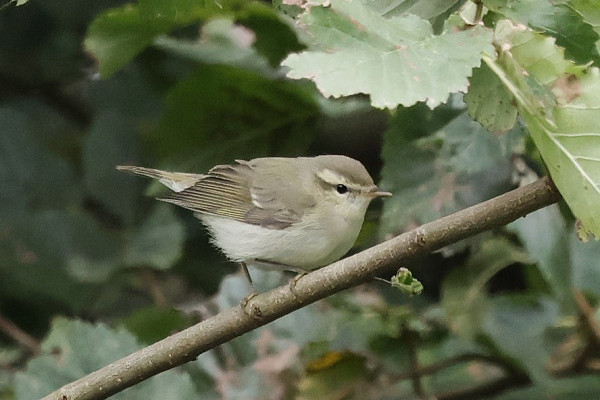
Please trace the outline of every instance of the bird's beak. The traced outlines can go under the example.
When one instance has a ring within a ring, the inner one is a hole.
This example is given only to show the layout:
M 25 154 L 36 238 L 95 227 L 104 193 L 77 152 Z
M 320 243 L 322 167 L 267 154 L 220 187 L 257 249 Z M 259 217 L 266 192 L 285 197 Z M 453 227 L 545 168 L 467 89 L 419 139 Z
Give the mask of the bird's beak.
M 392 195 L 392 193 L 388 192 L 380 191 L 379 192 L 377 187 L 376 186 L 373 190 L 368 192 L 364 193 L 364 196 L 369 198 L 384 197 L 391 197 Z

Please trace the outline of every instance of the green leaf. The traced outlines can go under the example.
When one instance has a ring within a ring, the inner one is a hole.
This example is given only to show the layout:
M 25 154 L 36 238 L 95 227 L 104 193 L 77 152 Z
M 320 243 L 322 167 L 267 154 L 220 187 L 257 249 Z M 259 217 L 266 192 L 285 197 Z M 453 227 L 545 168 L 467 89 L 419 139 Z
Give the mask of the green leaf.
M 107 78 L 130 61 L 144 49 L 150 45 L 156 36 L 166 33 L 179 26 L 185 26 L 215 14 L 223 14 L 239 3 L 232 1 L 224 3 L 228 6 L 225 10 L 220 3 L 209 0 L 173 0 L 169 1 L 141 0 L 136 4 L 127 4 L 119 8 L 110 9 L 101 14 L 90 24 L 84 43 L 85 48 L 97 59 L 100 75 Z
M 570 208 L 583 225 L 586 231 L 600 238 L 600 218 L 596 212 L 600 203 L 600 137 L 600 98 L 598 87 L 600 87 L 600 71 L 596 68 L 578 69 L 561 62 L 557 55 L 561 52 L 556 48 L 550 57 L 534 52 L 521 52 L 513 53 L 507 46 L 496 62 L 485 56 L 486 62 L 495 72 L 515 97 L 519 110 L 532 137 L 546 164 L 554 181 Z M 521 43 L 521 48 L 527 48 L 538 40 L 535 34 L 523 30 L 505 21 L 501 21 L 497 26 L 507 44 L 513 39 Z M 550 74 L 533 73 L 533 76 L 524 77 L 522 63 L 530 66 L 542 62 L 547 64 L 548 59 L 553 68 Z M 552 83 L 552 87 L 541 85 Z
M 139 6 L 128 4 L 119 9 L 111 9 L 99 15 L 89 27 L 84 44 L 85 49 L 93 55 L 98 63 L 98 69 L 102 77 L 109 77 L 130 61 L 145 48 L 150 45 L 154 37 L 169 30 L 173 24 L 159 25 L 154 25 L 142 17 Z
M 518 29 L 504 21 L 497 23 L 496 38 L 499 46 L 510 47 L 511 52 L 525 70 L 543 84 L 551 83 L 573 64 L 564 59 L 563 51 L 555 46 L 555 39 L 527 30 Z M 491 131 L 505 131 L 513 127 L 517 117 L 517 108 L 512 94 L 502 81 L 488 65 L 484 64 L 479 68 L 475 70 L 471 79 L 469 91 L 465 96 L 465 101 L 470 115 Z
M 171 308 L 151 306 L 137 310 L 124 320 L 124 325 L 128 331 L 135 335 L 139 341 L 150 344 L 161 340 L 177 331 L 183 330 L 190 325 L 190 320 L 181 312 Z
M 546 0 L 513 0 L 508 2 L 504 0 L 484 0 L 484 5 L 493 11 L 516 22 L 522 23 L 527 25 L 536 31 L 540 31 L 555 38 L 558 45 L 565 49 L 567 57 L 579 63 L 586 63 L 591 60 L 600 61 L 600 56 L 596 49 L 595 44 L 599 39 L 598 35 L 589 24 L 584 22 L 582 15 L 568 5 Z
M 106 281 L 119 266 L 118 244 L 113 236 L 104 232 L 92 218 L 78 211 L 62 211 L 58 210 L 30 213 L 22 213 L 9 209 L 3 209 L 0 218 L 1 230 L 6 233 L 0 239 L 0 271 L 3 277 L 0 281 L 0 291 L 5 295 L 17 299 L 30 299 L 33 295 L 37 301 L 61 304 L 71 310 L 79 310 L 88 306 L 94 294 L 91 289 L 91 284 Z
M 238 15 L 237 22 L 242 25 L 252 30 L 256 36 L 256 40 L 254 44 L 256 51 L 268 59 L 271 66 L 276 67 L 288 53 L 301 50 L 304 46 L 299 43 L 292 25 L 288 20 L 282 17 L 280 13 L 276 12 L 272 8 L 259 3 L 254 2 L 247 5 Z
M 442 123 L 431 119 L 436 115 L 441 121 L 440 115 L 449 110 L 436 110 L 437 114 L 418 111 L 399 110 L 384 138 L 382 157 L 384 161 L 381 186 L 393 192 L 395 196 L 385 201 L 379 231 L 383 234 L 393 233 L 406 229 L 411 225 L 424 223 L 435 219 L 494 196 L 505 190 L 509 183 L 511 168 L 509 160 L 514 148 L 520 143 L 521 131 L 516 129 L 502 136 L 493 135 L 463 113 L 450 120 L 445 126 L 438 126 Z M 415 127 L 416 121 L 428 121 L 428 126 L 438 130 L 426 137 Z
M 225 2 L 218 2 L 210 0 L 172 0 L 167 2 L 154 0 L 141 0 L 135 4 L 128 4 L 122 7 L 109 10 L 98 16 L 89 27 L 84 44 L 85 48 L 97 59 L 100 76 L 108 77 L 129 62 L 138 54 L 153 43 L 156 38 L 177 28 L 212 18 L 236 19 L 240 24 L 247 26 L 250 30 L 246 29 L 252 37 L 251 45 L 274 66 L 288 53 L 301 48 L 291 27 L 272 9 L 258 2 L 247 2 L 236 0 L 229 0 Z M 158 46 L 167 49 L 173 49 L 179 53 L 188 54 L 195 53 L 188 50 L 184 42 L 181 49 L 175 42 L 160 38 Z M 210 44 L 208 49 L 203 49 L 204 43 L 196 43 L 200 53 L 218 53 L 218 45 Z M 244 39 L 238 30 L 236 39 Z M 223 51 L 228 52 L 227 45 Z
M 404 267 L 401 267 L 396 274 L 392 276 L 390 281 L 383 280 L 384 282 L 388 282 L 391 286 L 400 290 L 404 294 L 410 297 L 421 294 L 424 288 L 421 282 L 414 278 L 413 277 L 411 271 Z
M 558 306 L 546 299 L 530 301 L 515 297 L 498 297 L 493 300 L 485 316 L 484 330 L 487 335 L 496 345 L 501 354 L 512 359 L 525 369 L 534 382 L 548 384 L 551 378 L 545 371 L 544 364 L 550 356 L 546 335 L 548 329 L 554 326 L 560 315 Z
M 464 100 L 467 105 L 468 112 L 471 117 L 482 124 L 485 128 L 493 132 L 504 132 L 510 129 L 515 125 L 517 117 L 517 109 L 513 102 L 513 97 L 504 85 L 486 64 L 482 64 L 481 67 L 475 69 L 470 80 L 469 92 L 464 95 Z
M 491 32 L 479 26 L 467 31 L 434 36 L 430 23 L 413 15 L 385 18 L 358 2 L 349 2 L 341 0 L 333 0 L 326 6 L 312 6 L 300 19 L 300 24 L 306 28 L 312 39 L 310 50 L 288 56 L 282 64 L 290 68 L 288 76 L 295 79 L 306 78 L 313 80 L 323 95 L 337 97 L 365 93 L 370 95 L 372 105 L 381 108 L 394 108 L 400 104 L 408 106 L 420 101 L 426 101 L 431 108 L 447 100 L 449 94 L 467 90 L 468 83 L 467 79 L 473 68 L 479 66 L 482 52 L 493 53 Z
M 498 46 L 508 49 L 515 59 L 518 60 L 520 66 L 527 71 L 527 74 L 534 77 L 540 84 L 547 85 L 552 83 L 574 65 L 571 61 L 566 60 L 564 56 L 564 49 L 557 47 L 554 39 L 514 24 L 509 21 L 503 20 L 496 23 L 496 28 L 495 35 Z
M 412 14 L 424 19 L 430 19 L 444 13 L 457 4 L 461 0 L 431 0 L 427 1 L 409 0 L 380 0 L 380 1 L 368 3 L 368 6 L 372 8 L 380 14 L 386 17 L 397 16 L 401 16 L 405 14 Z
M 261 4 L 250 2 L 235 16 L 217 16 L 205 22 L 202 27 L 200 39 L 191 41 L 162 36 L 153 41 L 155 46 L 181 56 L 204 63 L 217 63 L 248 68 L 268 74 L 275 74 L 274 69 L 289 52 L 303 49 L 298 41 L 291 25 L 272 9 Z
M 141 348 L 133 336 L 124 330 L 113 330 L 102 324 L 94 325 L 80 321 L 57 318 L 53 322 L 49 335 L 42 343 L 41 354 L 29 361 L 25 370 L 16 374 L 15 382 L 15 393 L 17 398 L 24 400 L 40 398 L 68 383 L 94 371 Z M 114 399 L 144 400 L 186 398 L 199 398 L 193 383 L 187 374 L 181 372 L 167 371 L 136 385 L 125 392 L 115 395 Z
M 572 305 L 572 275 L 571 262 L 569 254 L 569 237 L 567 233 L 565 221 L 557 205 L 551 205 L 530 214 L 511 223 L 508 228 L 517 233 L 527 252 L 536 264 L 561 305 Z
M 600 37 L 600 8 L 598 6 L 596 0 L 571 0 L 566 4 L 576 12 L 581 15 L 584 21 L 585 22 L 590 25 L 595 32 Z M 599 38 L 596 42 L 595 45 L 597 53 L 600 54 L 600 38 Z
M 183 225 L 176 216 L 171 205 L 161 204 L 155 207 L 151 215 L 147 217 L 143 224 L 135 230 L 128 233 L 128 240 L 124 258 L 126 264 L 132 266 L 147 266 L 159 269 L 168 269 L 181 257 L 185 238 L 185 231 Z
M 596 241 L 585 243 L 581 242 L 575 235 L 569 235 L 570 244 L 569 248 L 572 268 L 572 278 L 574 287 L 586 293 L 594 296 L 595 298 L 600 299 L 600 268 L 598 268 L 598 261 L 600 258 L 600 242 Z
M 181 81 L 172 89 L 167 100 L 168 108 L 156 135 L 154 145 L 169 168 L 175 168 L 185 171 L 206 171 L 218 163 L 228 163 L 235 159 L 245 159 L 273 154 L 295 156 L 307 149 L 314 136 L 314 124 L 318 109 L 313 97 L 313 92 L 294 83 L 267 78 L 252 72 L 227 66 L 201 65 L 188 78 Z
M 449 326 L 455 332 L 463 336 L 473 339 L 480 333 L 489 307 L 488 297 L 486 291 L 486 285 L 489 280 L 502 269 L 517 263 L 526 264 L 531 263 L 531 259 L 524 251 L 505 239 L 498 238 L 484 241 L 480 244 L 480 248 L 471 256 L 463 266 L 452 271 L 442 283 L 441 296 L 441 303 L 449 319 Z
M 226 64 L 259 71 L 269 71 L 269 66 L 267 60 L 259 54 L 253 46 L 255 38 L 255 33 L 241 26 L 235 25 L 233 19 L 215 18 L 205 23 L 202 28 L 200 41 L 190 41 L 163 36 L 156 39 L 154 43 L 156 47 L 198 62 L 214 64 Z

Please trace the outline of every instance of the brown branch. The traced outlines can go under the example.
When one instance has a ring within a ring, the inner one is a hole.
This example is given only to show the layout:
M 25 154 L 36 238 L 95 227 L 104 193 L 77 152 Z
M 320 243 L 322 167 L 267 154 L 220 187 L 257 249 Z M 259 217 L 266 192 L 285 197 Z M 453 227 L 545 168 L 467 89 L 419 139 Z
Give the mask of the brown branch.
M 195 359 L 200 354 L 245 333 L 264 325 L 306 305 L 341 291 L 364 283 L 372 279 L 374 275 L 385 273 L 399 264 L 401 260 L 428 253 L 465 238 L 508 223 L 531 212 L 556 202 L 561 198 L 558 191 L 547 177 L 531 184 L 422 226 L 352 256 L 310 273 L 297 280 L 293 290 L 286 285 L 256 296 L 250 300 L 246 307 L 249 312 L 245 312 L 240 306 L 234 307 L 106 366 L 46 396 L 43 400 L 79 400 L 104 399 L 161 372 Z

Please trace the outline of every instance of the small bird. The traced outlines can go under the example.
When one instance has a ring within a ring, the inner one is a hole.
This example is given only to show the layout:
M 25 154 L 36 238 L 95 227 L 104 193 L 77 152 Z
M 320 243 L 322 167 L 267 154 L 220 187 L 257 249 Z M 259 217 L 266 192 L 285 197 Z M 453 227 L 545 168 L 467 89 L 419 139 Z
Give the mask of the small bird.
M 154 178 L 169 188 L 174 192 L 157 199 L 191 210 L 207 228 L 211 236 L 211 242 L 232 261 L 240 263 L 250 281 L 247 265 L 270 269 L 279 269 L 303 272 L 324 266 L 337 260 L 347 253 L 353 245 L 360 231 L 368 205 L 375 197 L 392 196 L 389 192 L 379 191 L 365 167 L 357 160 L 341 155 L 324 155 L 315 157 L 284 158 L 280 157 L 255 158 L 249 161 L 237 160 L 235 165 L 216 165 L 206 174 L 179 173 L 134 166 L 118 166 L 116 169 Z

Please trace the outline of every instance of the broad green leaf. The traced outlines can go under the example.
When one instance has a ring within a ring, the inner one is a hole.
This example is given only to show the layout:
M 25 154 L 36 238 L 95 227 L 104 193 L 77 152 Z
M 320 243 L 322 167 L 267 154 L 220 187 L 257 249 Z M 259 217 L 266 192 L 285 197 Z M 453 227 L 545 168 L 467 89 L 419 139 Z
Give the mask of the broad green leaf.
M 122 322 L 128 331 L 135 335 L 137 339 L 143 343 L 150 344 L 161 340 L 177 331 L 182 330 L 189 326 L 191 321 L 181 312 L 172 308 L 164 307 L 152 306 L 136 310 Z
M 121 8 L 108 10 L 97 17 L 89 27 L 84 44 L 86 50 L 92 54 L 98 63 L 98 69 L 102 77 L 109 77 L 129 62 L 146 47 L 150 45 L 154 37 L 170 30 L 173 24 L 154 25 L 142 17 L 139 6 L 132 4 L 127 4 Z
M 374 2 L 368 3 L 368 6 L 372 8 L 385 17 L 398 16 L 406 14 L 412 14 L 424 19 L 430 19 L 440 15 L 456 5 L 461 0 L 431 0 L 427 1 L 411 0 L 382 0 Z
M 509 50 L 522 68 L 526 70 L 528 75 L 533 76 L 540 83 L 544 85 L 548 85 L 552 83 L 574 65 L 571 61 L 564 59 L 564 50 L 556 45 L 555 41 L 552 37 L 548 37 L 521 26 L 515 25 L 511 21 L 502 20 L 496 24 L 495 39 L 498 45 Z
M 109 112 L 97 115 L 84 141 L 83 148 L 83 163 L 85 170 L 85 182 L 88 192 L 105 207 L 107 211 L 121 218 L 128 226 L 132 225 L 135 215 L 134 200 L 137 194 L 139 181 L 129 179 L 123 174 L 115 170 L 115 166 L 129 163 L 137 158 L 137 144 L 135 128 L 132 121 L 124 114 Z
M 135 4 L 127 4 L 119 8 L 110 9 L 99 15 L 90 25 L 84 43 L 85 48 L 97 59 L 100 74 L 104 77 L 108 77 L 130 61 L 145 48 L 149 46 L 157 35 L 166 33 L 179 26 L 185 26 L 215 14 L 226 14 L 230 8 L 225 9 L 219 4 L 211 0 L 175 0 L 169 1 L 141 0 Z M 225 3 L 229 6 L 234 6 L 238 2 L 233 1 Z
M 288 56 L 282 64 L 290 68 L 288 76 L 295 79 L 306 78 L 313 80 L 325 96 L 339 97 L 362 93 L 370 95 L 372 105 L 379 108 L 394 108 L 400 105 L 408 106 L 424 100 L 432 108 L 446 101 L 450 93 L 466 92 L 468 84 L 467 77 L 471 75 L 472 69 L 480 64 L 481 52 L 492 53 L 491 34 L 487 29 L 478 26 L 463 32 L 434 35 L 430 23 L 413 15 L 385 18 L 357 1 L 332 0 L 327 6 L 313 6 L 300 18 L 299 23 L 311 36 L 310 50 Z
M 253 45 L 256 39 L 254 32 L 240 26 L 235 25 L 233 19 L 217 18 L 203 24 L 200 41 L 190 41 L 163 36 L 156 39 L 154 43 L 156 47 L 198 62 L 214 64 L 225 64 L 261 71 L 268 71 L 269 67 L 266 59 L 258 54 Z
M 75 311 L 88 307 L 93 297 L 92 284 L 106 281 L 119 266 L 118 244 L 113 236 L 103 231 L 93 219 L 82 212 L 54 210 L 39 212 L 25 212 L 4 208 L 0 214 L 0 229 L 5 233 L 0 239 L 0 292 L 14 299 L 27 299 L 35 296 L 37 301 L 57 303 Z
M 84 44 L 86 49 L 96 58 L 101 76 L 108 77 L 129 62 L 138 54 L 153 43 L 154 39 L 177 28 L 213 18 L 234 18 L 240 23 L 248 27 L 247 33 L 253 37 L 252 43 L 258 52 L 268 59 L 271 65 L 276 65 L 288 52 L 301 49 L 293 31 L 277 13 L 259 2 L 234 0 L 219 2 L 211 0 L 173 0 L 169 1 L 141 0 L 135 4 L 130 4 L 104 12 L 93 21 L 88 30 Z M 158 41 L 159 47 L 167 49 L 174 49 L 179 53 L 190 53 L 185 42 L 181 47 L 174 42 Z M 201 52 L 218 50 L 218 46 L 213 43 L 205 50 L 201 48 Z M 203 48 L 203 43 L 199 42 L 196 47 Z M 223 51 L 228 52 L 226 45 Z M 237 39 L 241 36 L 238 31 Z
M 572 8 L 576 12 L 580 14 L 585 22 L 592 26 L 592 27 L 599 37 L 595 44 L 597 53 L 600 54 L 600 9 L 596 0 L 571 0 L 566 2 L 568 6 Z
M 546 299 L 529 300 L 506 296 L 494 298 L 485 316 L 484 331 L 489 338 L 493 341 L 501 355 L 511 358 L 526 371 L 533 381 L 539 384 L 548 384 L 551 379 L 545 370 L 544 364 L 550 356 L 550 351 L 546 334 L 548 329 L 553 327 L 560 317 L 558 305 Z
M 136 229 L 128 234 L 128 239 L 125 251 L 124 260 L 127 265 L 134 266 L 146 266 L 161 269 L 168 269 L 181 257 L 185 238 L 185 233 L 183 225 L 176 216 L 173 209 L 173 205 L 161 204 L 156 206 L 151 215 L 147 217 L 143 224 Z
M 556 50 L 552 61 L 554 80 L 548 75 L 545 79 L 535 80 L 540 74 L 528 77 L 524 77 L 521 59 L 525 65 L 534 65 L 542 54 L 511 52 L 507 46 L 496 62 L 488 57 L 484 58 L 514 96 L 527 127 L 548 168 L 555 183 L 576 217 L 581 221 L 586 231 L 600 238 L 600 218 L 597 212 L 600 199 L 600 134 L 598 128 L 600 121 L 600 97 L 598 89 L 600 85 L 600 74 L 597 68 L 578 69 L 556 61 Z M 528 38 L 522 29 L 513 26 L 509 23 L 501 21 L 498 25 L 497 29 L 506 33 L 503 40 L 510 42 L 511 37 L 521 42 L 536 41 L 536 35 L 529 33 Z M 541 85 L 552 83 L 552 87 Z
M 530 214 L 511 223 L 508 228 L 517 233 L 527 252 L 536 264 L 561 305 L 566 306 L 572 305 L 572 271 L 569 253 L 569 237 L 567 233 L 565 221 L 557 205 L 551 205 Z
M 486 317 L 486 313 L 489 306 L 488 296 L 486 292 L 486 286 L 489 280 L 501 270 L 516 263 L 525 264 L 531 263 L 531 259 L 524 251 L 505 239 L 498 238 L 484 241 L 480 244 L 480 248 L 469 258 L 463 266 L 452 271 L 442 283 L 441 296 L 441 305 L 445 309 L 450 328 L 455 332 L 465 337 L 474 338 L 481 332 L 482 324 Z
M 599 39 L 598 35 L 589 24 L 585 22 L 581 15 L 566 4 L 560 4 L 561 2 L 553 2 L 546 0 L 514 0 L 510 1 L 500 0 L 484 0 L 485 6 L 497 13 L 516 22 L 525 24 L 537 31 L 541 31 L 556 38 L 557 44 L 565 48 L 567 57 L 579 63 L 585 63 L 591 60 L 599 61 L 599 54 L 596 49 L 595 44 Z
M 237 15 L 237 22 L 243 26 L 250 29 L 256 36 L 254 47 L 258 53 L 267 58 L 272 67 L 277 67 L 283 59 L 290 52 L 302 50 L 304 46 L 300 44 L 294 30 L 293 24 L 269 7 L 258 2 L 254 2 L 246 5 Z
M 574 235 L 569 236 L 570 241 L 569 252 L 572 267 L 573 285 L 577 289 L 593 296 L 597 299 L 600 299 L 600 269 L 598 266 L 598 260 L 600 260 L 600 242 L 596 241 L 591 241 L 587 243 L 583 243 Z
M 21 400 L 38 399 L 66 384 L 98 369 L 141 348 L 134 336 L 124 330 L 113 330 L 103 324 L 94 325 L 81 321 L 56 318 L 53 322 L 49 335 L 42 343 L 41 354 L 29 361 L 25 370 L 16 374 L 15 385 L 16 397 Z M 167 371 L 138 384 L 124 392 L 114 395 L 113 399 L 144 400 L 199 398 L 191 378 L 183 372 Z
M 223 64 L 242 67 L 259 71 L 268 74 L 276 73 L 272 67 L 277 66 L 284 57 L 291 51 L 297 51 L 302 49 L 291 26 L 277 14 L 273 10 L 256 3 L 249 3 L 237 17 L 230 16 L 215 17 L 205 22 L 202 27 L 200 38 L 192 41 L 163 36 L 158 37 L 153 43 L 156 47 L 170 52 L 202 63 Z M 277 36 L 277 40 L 272 39 Z
M 470 116 L 474 119 L 479 122 L 487 129 L 493 132 L 504 132 L 510 129 L 515 125 L 517 118 L 517 109 L 513 102 L 513 97 L 504 85 L 485 63 L 480 67 L 475 69 L 470 80 L 469 92 L 465 94 L 464 99 Z
M 216 164 L 229 163 L 236 159 L 245 159 L 273 154 L 296 156 L 309 146 L 314 136 L 314 124 L 318 109 L 311 90 L 291 82 L 267 78 L 252 72 L 227 66 L 201 65 L 188 78 L 180 81 L 170 92 L 167 99 L 167 109 L 154 140 L 154 146 L 168 168 L 191 172 L 204 172 Z
M 495 38 L 499 46 L 509 46 L 512 54 L 519 60 L 522 67 L 542 84 L 550 84 L 567 69 L 573 64 L 564 59 L 563 50 L 556 47 L 554 39 L 528 30 L 518 29 L 502 20 L 497 25 Z M 513 127 L 517 117 L 517 108 L 512 94 L 489 66 L 482 64 L 481 68 L 475 69 L 471 79 L 469 91 L 464 97 L 470 115 L 491 131 L 505 131 Z

